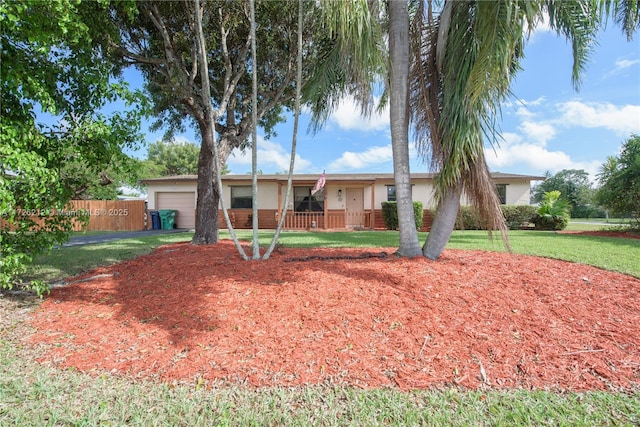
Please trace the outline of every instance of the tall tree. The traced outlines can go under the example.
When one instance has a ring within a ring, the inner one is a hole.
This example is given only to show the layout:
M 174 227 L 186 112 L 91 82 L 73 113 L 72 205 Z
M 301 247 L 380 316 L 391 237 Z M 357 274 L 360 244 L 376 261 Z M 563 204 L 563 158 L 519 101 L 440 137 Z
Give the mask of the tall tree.
M 215 243 L 218 239 L 218 209 L 220 195 L 214 183 L 217 172 L 215 165 L 213 132 L 220 136 L 217 145 L 220 156 L 220 164 L 224 164 L 232 150 L 246 146 L 253 124 L 251 113 L 251 79 L 248 73 L 250 38 L 249 11 L 245 0 L 221 1 L 210 0 L 202 4 L 203 25 L 213 30 L 206 32 L 211 100 L 202 100 L 202 81 L 199 75 L 195 18 L 192 2 L 138 2 L 136 15 L 125 14 L 115 5 L 112 16 L 124 35 L 124 43 L 111 43 L 113 50 L 127 62 L 139 68 L 153 97 L 158 126 L 179 130 L 190 121 L 198 127 L 202 142 L 199 156 L 196 214 L 196 228 L 192 243 L 202 244 Z M 258 57 L 261 88 L 258 99 L 257 121 L 269 136 L 281 116 L 282 108 L 288 106 L 292 99 L 296 52 L 295 35 L 296 20 L 295 5 L 288 2 L 264 1 L 257 4 L 256 13 L 260 24 L 256 37 L 261 41 Z M 214 120 L 211 124 L 206 117 L 206 104 L 213 104 Z M 305 50 L 308 55 L 314 52 L 313 48 Z M 310 21 L 304 28 L 314 28 Z
M 510 95 L 510 84 L 515 73 L 519 70 L 527 35 L 546 17 L 552 29 L 571 41 L 574 56 L 573 77 L 574 87 L 578 87 L 580 74 L 588 58 L 603 14 L 610 13 L 617 17 L 624 7 L 623 20 L 629 25 L 638 27 L 638 1 L 595 2 L 588 0 L 565 2 L 543 1 L 458 1 L 446 0 L 439 11 L 433 11 L 433 1 L 427 1 L 427 10 L 417 15 L 422 20 L 414 26 L 417 49 L 412 71 L 411 101 L 415 130 L 423 152 L 437 172 L 436 187 L 437 212 L 423 249 L 424 256 L 433 259 L 438 258 L 450 238 L 463 191 L 479 209 L 488 230 L 501 230 L 503 239 L 507 244 L 506 227 L 499 208 L 499 201 L 484 158 L 483 135 L 495 140 L 499 133 L 496 124 L 501 102 Z
M 294 170 L 297 141 L 297 135 L 299 123 L 299 118 L 301 110 L 301 99 L 303 78 L 302 74 L 303 68 L 303 57 L 302 53 L 303 41 L 304 9 L 304 0 L 298 0 L 298 48 L 296 82 L 296 92 L 294 106 L 294 119 L 291 148 L 290 163 L 288 173 L 287 186 L 281 210 L 282 214 L 279 220 L 271 242 L 262 259 L 268 259 L 274 250 L 283 227 L 289 205 L 289 198 L 291 197 L 292 181 L 292 177 Z
M 585 217 L 582 213 L 587 212 L 593 200 L 593 192 L 589 178 L 589 174 L 584 170 L 570 169 L 566 169 L 552 175 L 547 171 L 545 181 L 536 186 L 533 192 L 532 201 L 538 203 L 542 201 L 545 193 L 555 190 L 560 191 L 562 199 L 566 200 L 570 206 L 572 217 Z
M 600 186 L 596 198 L 600 204 L 618 214 L 630 215 L 634 222 L 635 227 L 640 228 L 640 135 L 633 135 L 624 142 L 619 156 L 608 158 L 601 168 L 598 178 Z
M 409 77 L 409 19 L 407 2 L 402 0 L 388 1 L 389 29 L 389 66 L 388 89 L 390 101 L 390 123 L 392 143 L 395 186 L 397 201 L 399 236 L 400 241 L 398 255 L 409 257 L 421 255 L 421 251 L 417 233 L 413 206 L 410 169 L 408 129 L 409 131 L 408 91 Z
M 147 159 L 164 169 L 160 172 L 160 176 L 183 175 L 197 175 L 198 160 L 200 149 L 198 145 L 192 142 L 158 141 L 150 144 L 148 148 Z
M 120 70 L 105 61 L 96 41 L 106 34 L 114 34 L 112 29 L 100 16 L 106 12 L 100 3 L 82 3 L 66 0 L 54 0 L 46 2 L 16 1 L 0 3 L 2 63 L 0 70 L 0 214 L 0 288 L 13 286 L 15 278 L 36 255 L 68 239 L 73 223 L 74 216 L 50 214 L 65 207 L 78 188 L 71 186 L 64 167 L 72 159 L 85 167 L 92 167 L 99 171 L 104 170 L 114 157 L 122 154 L 122 148 L 138 141 L 139 113 L 142 109 L 127 109 L 108 115 L 99 112 L 107 103 L 122 97 L 134 101 L 123 84 L 114 82 Z M 51 115 L 57 124 L 46 124 L 38 108 Z M 33 284 L 40 293 L 46 291 L 47 285 Z M 40 220 L 44 221 L 44 226 L 37 225 Z

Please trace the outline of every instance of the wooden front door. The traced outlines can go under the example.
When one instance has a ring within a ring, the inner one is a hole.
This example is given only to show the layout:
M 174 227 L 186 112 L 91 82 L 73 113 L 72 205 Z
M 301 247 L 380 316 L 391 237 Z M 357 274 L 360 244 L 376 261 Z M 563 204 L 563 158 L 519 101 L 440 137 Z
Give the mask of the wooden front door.
M 347 228 L 358 228 L 364 226 L 363 192 L 363 188 L 346 188 L 346 224 Z

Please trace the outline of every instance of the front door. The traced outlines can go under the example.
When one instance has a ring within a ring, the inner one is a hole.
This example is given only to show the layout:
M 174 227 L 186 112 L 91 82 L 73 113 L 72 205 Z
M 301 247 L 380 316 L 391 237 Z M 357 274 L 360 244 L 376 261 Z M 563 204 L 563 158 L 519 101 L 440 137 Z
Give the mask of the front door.
M 346 224 L 347 228 L 359 228 L 364 226 L 363 190 L 362 188 L 346 188 Z

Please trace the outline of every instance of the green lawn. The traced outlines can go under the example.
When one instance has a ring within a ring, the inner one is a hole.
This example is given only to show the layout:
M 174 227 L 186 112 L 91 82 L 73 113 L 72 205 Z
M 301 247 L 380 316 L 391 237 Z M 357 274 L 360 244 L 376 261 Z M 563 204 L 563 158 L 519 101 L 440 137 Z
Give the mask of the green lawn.
M 17 298 L 0 297 L 0 316 L 3 305 L 14 311 L 15 321 L 0 320 L 0 426 L 190 426 L 345 425 L 368 426 L 384 425 L 477 426 L 629 426 L 640 425 L 640 393 L 614 393 L 598 392 L 578 393 L 518 390 L 508 391 L 467 391 L 454 388 L 405 392 L 394 390 L 362 390 L 328 384 L 321 386 L 290 388 L 253 389 L 237 386 L 204 390 L 200 384 L 165 384 L 103 375 L 95 377 L 72 370 L 61 371 L 37 363 L 8 337 L 16 331 L 30 304 Z M 544 256 L 584 263 L 640 277 L 640 240 L 606 238 L 531 231 L 514 231 L 509 234 L 514 253 Z M 162 244 L 189 240 L 190 233 L 177 233 L 88 246 L 57 249 L 47 256 L 39 258 L 29 276 L 54 280 L 101 265 L 141 255 Z M 397 232 L 308 233 L 304 232 L 283 232 L 279 240 L 280 245 L 296 247 L 392 247 L 398 244 Z M 448 247 L 454 249 L 505 250 L 500 240 L 490 241 L 485 232 L 457 231 L 453 235 Z M 261 244 L 268 245 L 272 232 L 261 233 Z M 242 231 L 240 237 L 250 239 L 252 233 Z

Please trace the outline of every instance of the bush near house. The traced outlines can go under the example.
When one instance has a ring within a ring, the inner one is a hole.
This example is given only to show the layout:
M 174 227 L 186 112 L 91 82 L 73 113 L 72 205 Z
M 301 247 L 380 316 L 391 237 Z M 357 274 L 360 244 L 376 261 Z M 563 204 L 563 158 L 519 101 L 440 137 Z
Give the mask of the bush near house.
M 386 228 L 390 230 L 398 230 L 398 225 L 397 202 L 390 201 L 392 202 L 382 202 L 382 214 L 385 224 Z M 416 229 L 420 230 L 423 225 L 423 206 L 422 202 L 414 201 L 413 204 L 414 210 L 414 214 L 416 225 Z
M 555 190 L 545 193 L 537 213 L 531 220 L 534 224 L 536 229 L 543 230 L 563 230 L 568 224 L 570 217 L 570 206 L 567 200 L 560 197 L 561 195 L 560 191 Z
M 502 205 L 501 208 L 503 214 L 508 228 L 512 230 L 527 228 L 532 221 L 532 219 L 537 213 L 537 207 L 532 205 Z M 476 208 L 472 206 L 461 206 L 458 212 L 456 223 L 456 230 L 485 230 L 486 226 L 484 225 Z M 435 215 L 435 210 L 432 210 L 432 215 Z

